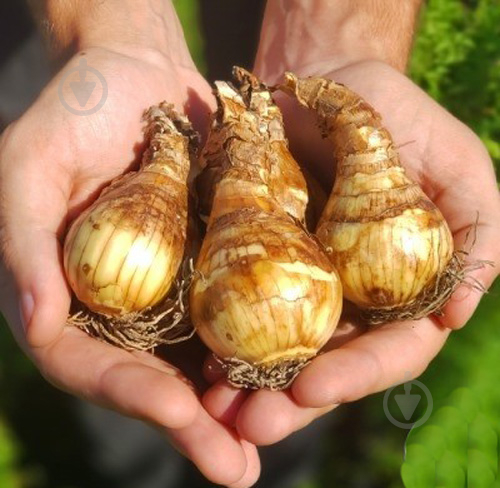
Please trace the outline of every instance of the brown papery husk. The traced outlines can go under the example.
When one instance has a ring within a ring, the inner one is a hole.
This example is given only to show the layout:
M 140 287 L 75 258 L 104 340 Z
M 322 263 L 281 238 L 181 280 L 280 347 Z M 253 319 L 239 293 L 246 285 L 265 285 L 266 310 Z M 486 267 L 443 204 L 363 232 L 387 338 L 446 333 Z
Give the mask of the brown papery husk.
M 360 96 L 345 86 L 324 78 L 313 77 L 301 79 L 288 72 L 285 76 L 285 83 L 278 88 L 291 95 L 303 106 L 315 112 L 322 135 L 333 143 L 335 158 L 337 162 L 337 177 L 328 203 L 322 215 L 316 231 L 328 249 L 331 257 L 341 276 L 349 276 L 349 265 L 378 267 L 382 261 L 381 255 L 377 262 L 370 261 L 357 246 L 348 259 L 341 261 L 342 247 L 332 231 L 339 225 L 369 224 L 400 216 L 406 211 L 417 210 L 428 217 L 428 224 L 419 227 L 437 247 L 435 253 L 431 252 L 426 258 L 415 258 L 417 263 L 421 259 L 420 270 L 424 269 L 427 275 L 419 276 L 426 285 L 411 298 L 383 306 L 374 299 L 368 304 L 366 298 L 350 290 L 352 300 L 360 309 L 361 318 L 370 324 L 379 324 L 400 320 L 417 320 L 432 314 L 441 315 L 444 306 L 458 286 L 465 285 L 484 293 L 483 285 L 470 276 L 470 272 L 491 263 L 484 261 L 467 262 L 467 251 L 453 251 L 452 235 L 444 217 L 439 210 L 416 183 L 406 176 L 391 135 L 384 126 L 380 114 Z M 374 289 L 386 291 L 388 296 L 393 296 L 393 290 L 380 285 L 380 279 L 378 284 L 367 283 L 361 279 L 359 287 L 369 296 Z M 411 256 L 403 256 L 393 269 L 400 269 Z M 377 186 L 377 178 L 385 170 L 388 179 Z M 364 237 L 365 252 L 369 247 L 369 232 Z M 439 240 L 435 239 L 430 229 L 439 229 Z M 402 170 L 390 176 L 394 167 Z M 476 221 L 469 232 L 473 231 L 478 226 Z M 356 175 L 363 175 L 361 179 L 356 181 Z M 344 283 L 346 288 L 350 280 L 346 279 Z
M 312 358 L 302 357 L 295 357 L 267 363 L 255 365 L 237 358 L 231 358 L 221 359 L 214 355 L 226 373 L 226 379 L 234 387 L 254 390 L 263 389 L 268 389 L 272 391 L 280 391 L 289 388 L 302 369 L 309 363 Z
M 195 332 L 189 318 L 189 289 L 193 279 L 194 269 L 192 256 L 197 252 L 196 243 L 199 238 L 196 224 L 188 209 L 187 230 L 187 239 L 183 252 L 184 256 L 179 264 L 177 275 L 165 297 L 157 304 L 142 310 L 121 315 L 112 315 L 107 313 L 92 311 L 74 295 L 66 325 L 78 328 L 95 338 L 126 350 L 152 351 L 159 346 L 178 343 L 191 338 Z M 195 156 L 198 148 L 199 138 L 186 117 L 178 114 L 173 105 L 163 102 L 157 106 L 150 107 L 144 114 L 144 120 L 147 124 L 145 131 L 147 146 L 142 159 L 142 166 L 155 162 L 164 149 L 162 139 L 172 123 L 187 140 L 190 160 Z M 101 196 L 110 191 L 117 184 L 134 174 L 128 173 L 112 181 L 110 186 L 104 189 Z
M 443 315 L 443 309 L 453 293 L 461 284 L 482 293 L 486 292 L 485 287 L 478 281 L 469 276 L 470 272 L 494 264 L 489 261 L 481 260 L 470 262 L 465 261 L 470 252 L 462 250 L 454 252 L 448 264 L 432 283 L 428 286 L 411 302 L 402 306 L 385 308 L 369 308 L 361 311 L 361 318 L 370 325 L 378 325 L 395 321 L 419 320 L 433 314 L 439 316 Z
M 200 338 L 219 357 L 229 383 L 237 388 L 280 390 L 288 388 L 300 371 L 329 339 L 338 321 L 342 304 L 340 282 L 324 249 L 305 227 L 304 220 L 307 198 L 306 182 L 288 147 L 281 114 L 266 86 L 248 72 L 235 67 L 233 84 L 218 82 L 216 92 L 219 107 L 212 121 L 212 127 L 201 158 L 202 176 L 198 181 L 205 194 L 200 196 L 202 212 L 209 217 L 207 233 L 197 263 L 199 274 L 193 285 L 191 293 L 191 315 Z
M 190 258 L 185 260 L 182 266 L 182 271 L 166 297 L 159 304 L 139 312 L 116 317 L 91 311 L 74 297 L 69 317 L 67 321 L 67 326 L 75 326 L 95 338 L 126 350 L 151 351 L 160 346 L 182 342 L 189 339 L 194 335 L 195 331 L 189 319 L 189 290 L 194 275 L 193 262 Z

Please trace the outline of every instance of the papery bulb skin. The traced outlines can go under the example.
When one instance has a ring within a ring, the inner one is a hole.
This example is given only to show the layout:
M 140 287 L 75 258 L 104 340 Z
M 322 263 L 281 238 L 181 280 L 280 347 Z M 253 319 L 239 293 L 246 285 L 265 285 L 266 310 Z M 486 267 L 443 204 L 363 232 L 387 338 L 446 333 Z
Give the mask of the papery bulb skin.
M 146 130 L 147 146 L 140 169 L 117 178 L 102 192 L 95 202 L 73 222 L 66 237 L 64 248 L 64 267 L 68 281 L 76 297 L 90 312 L 83 328 L 92 324 L 101 330 L 102 323 L 107 323 L 105 335 L 111 335 L 116 324 L 113 320 L 121 321 L 121 327 L 133 328 L 131 324 L 137 319 L 145 331 L 148 324 L 141 314 L 162 302 L 171 289 L 182 262 L 185 248 L 188 213 L 188 198 L 187 179 L 190 166 L 190 146 L 197 138 L 186 118 L 177 114 L 171 105 L 163 103 L 150 109 L 145 116 L 148 125 Z M 154 335 L 153 318 L 150 322 L 150 334 Z M 138 339 L 141 334 L 135 330 Z M 130 347 L 135 346 L 131 340 Z
M 300 79 L 288 72 L 285 78 L 284 90 L 295 95 L 300 103 L 316 112 L 323 135 L 333 143 L 337 166 L 335 182 L 330 197 L 317 226 L 316 234 L 327 249 L 331 260 L 340 275 L 345 297 L 365 311 L 364 315 L 370 322 L 377 323 L 401 318 L 416 319 L 440 310 L 458 281 L 453 282 L 454 252 L 452 234 L 441 212 L 417 184 L 410 179 L 402 166 L 391 136 L 383 126 L 380 115 L 358 95 L 344 86 L 323 78 Z
M 187 202 L 187 192 L 182 187 L 171 193 L 173 182 L 169 180 L 170 189 L 157 187 L 164 184 L 164 175 L 143 171 L 134 178 L 132 185 L 139 185 L 148 191 L 141 194 L 132 195 L 124 192 L 128 178 L 111 190 L 93 207 L 80 216 L 68 236 L 65 266 L 70 285 L 80 301 L 94 311 L 112 315 L 124 315 L 142 310 L 159 302 L 168 291 L 177 273 L 182 257 L 186 233 L 187 213 L 185 209 L 177 213 L 175 225 L 170 225 L 170 221 L 164 218 L 165 214 Z
M 289 151 L 284 134 L 282 116 L 266 87 L 244 70 L 236 69 L 236 88 L 218 81 L 216 93 L 219 105 L 201 160 L 203 166 L 216 183 L 209 204 L 210 214 L 207 231 L 196 266 L 197 275 L 191 288 L 191 317 L 199 335 L 211 350 L 228 365 L 228 380 L 238 387 L 285 389 L 304 365 L 330 338 L 338 322 L 342 304 L 342 292 L 339 278 L 321 245 L 303 226 L 307 195 L 305 182 Z M 288 175 L 288 180 L 278 175 Z
M 320 260 L 317 255 L 318 244 L 312 238 L 307 236 L 286 217 L 274 216 L 271 223 L 263 211 L 250 209 L 242 215 L 226 214 L 226 219 L 219 219 L 211 230 L 219 235 L 214 239 L 206 239 L 199 257 L 197 269 L 201 277 L 195 280 L 192 288 L 191 315 L 199 335 L 212 351 L 223 359 L 235 358 L 257 366 L 282 362 L 308 359 L 314 356 L 332 335 L 341 311 L 341 285 L 333 267 L 326 257 Z

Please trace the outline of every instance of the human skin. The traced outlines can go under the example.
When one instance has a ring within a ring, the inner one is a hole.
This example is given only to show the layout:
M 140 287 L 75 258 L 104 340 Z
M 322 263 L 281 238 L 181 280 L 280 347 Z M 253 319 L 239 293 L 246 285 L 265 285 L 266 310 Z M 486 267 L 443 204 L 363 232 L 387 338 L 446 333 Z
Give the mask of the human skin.
M 430 98 L 404 75 L 414 25 L 420 2 L 381 1 L 355 2 L 345 0 L 327 1 L 268 1 L 255 68 L 256 74 L 271 84 L 279 82 L 284 71 L 289 70 L 301 76 L 323 76 L 345 84 L 365 98 L 381 115 L 399 148 L 403 165 L 443 213 L 453 234 L 456 248 L 470 249 L 468 260 L 488 260 L 494 263 L 471 273 L 470 277 L 478 280 L 486 290 L 499 273 L 500 199 L 491 160 L 479 137 Z M 233 388 L 221 378 L 221 372 L 211 359 L 205 365 L 206 376 L 215 383 L 204 395 L 203 404 L 212 416 L 234 427 L 242 437 L 257 445 L 267 445 L 279 441 L 340 404 L 353 401 L 408 380 L 407 374 L 414 378 L 420 375 L 443 346 L 450 332 L 463 326 L 474 313 L 482 294 L 466 286 L 461 286 L 454 294 L 440 317 L 433 316 L 414 322 L 395 322 L 370 330 L 344 318 L 323 354 L 313 360 L 299 375 L 289 391 L 277 392 L 262 390 L 250 393 Z M 321 181 L 332 181 L 334 176 L 333 151 L 329 143 L 321 140 L 313 117 L 289 99 L 278 95 L 278 100 L 285 114 L 285 123 L 294 154 Z M 470 250 L 472 238 L 465 239 L 472 228 L 475 234 L 475 245 Z
M 1 305 L 20 344 L 50 382 L 78 396 L 156 425 L 211 481 L 233 487 L 250 486 L 259 476 L 259 463 L 254 444 L 272 444 L 341 403 L 357 399 L 403 380 L 407 370 L 416 377 L 442 347 L 451 328 L 465 323 L 479 301 L 479 295 L 464 289 L 452 300 L 442 323 L 432 317 L 414 324 L 397 323 L 360 335 L 363 330 L 345 320 L 328 347 L 335 348 L 315 359 L 287 392 L 261 391 L 249 394 L 219 381 L 203 396 L 203 406 L 182 373 L 167 363 L 146 353 L 129 353 L 96 341 L 75 330 L 64 327 L 71 294 L 62 274 L 60 241 L 68 221 L 90 202 L 104 184 L 131 166 L 136 157 L 134 146 L 142 141 L 141 115 L 145 107 L 166 99 L 185 109 L 198 128 L 203 129 L 206 106 L 214 107 L 210 90 L 192 64 L 171 6 L 167 1 L 112 0 L 88 2 L 60 0 L 46 3 L 54 52 L 74 55 L 23 117 L 7 129 L 0 141 L 0 236 L 9 270 L 1 295 Z M 499 236 L 499 200 L 489 157 L 476 137 L 402 75 L 409 51 L 418 2 L 382 1 L 359 2 L 336 0 L 334 10 L 327 1 L 272 0 L 268 6 L 255 70 L 269 83 L 276 82 L 286 68 L 300 75 L 319 74 L 343 82 L 361 94 L 381 112 L 401 149 L 403 164 L 442 210 L 460 244 L 479 210 L 478 235 L 473 257 L 500 262 L 495 246 Z M 83 52 L 89 64 L 104 75 L 109 85 L 109 98 L 102 109 L 90 117 L 77 117 L 64 110 L 57 96 L 57 84 L 66 71 L 77 65 Z M 292 146 L 300 161 L 323 179 L 333 178 L 332 149 L 318 138 L 313 118 L 281 96 Z M 488 287 L 499 268 L 484 268 L 473 275 Z M 20 296 L 26 329 L 21 326 L 18 309 L 10 305 Z M 220 376 L 211 362 L 206 375 L 215 380 Z M 280 42 L 273 42 L 276 27 L 280 32 Z
M 58 387 L 77 396 L 154 425 L 213 482 L 236 488 L 250 486 L 259 475 L 259 461 L 255 446 L 242 439 L 231 429 L 210 417 L 200 402 L 200 394 L 182 372 L 168 363 L 148 353 L 128 352 L 95 340 L 75 328 L 65 327 L 70 303 L 70 291 L 64 277 L 61 259 L 61 243 L 68 222 L 93 200 L 105 184 L 132 166 L 137 159 L 137 150 L 143 140 L 141 116 L 147 107 L 165 100 L 184 110 L 199 129 L 204 129 L 213 102 L 210 88 L 197 71 L 190 57 L 175 11 L 169 1 L 143 0 L 70 1 L 52 0 L 43 4 L 42 21 L 49 29 L 51 51 L 56 58 L 70 58 L 23 116 L 6 129 L 0 140 L 0 240 L 5 266 L 0 275 L 1 308 L 18 342 L 46 379 Z M 103 107 L 93 115 L 75 116 L 64 108 L 58 96 L 58 82 L 83 59 L 102 74 L 108 84 L 108 97 Z

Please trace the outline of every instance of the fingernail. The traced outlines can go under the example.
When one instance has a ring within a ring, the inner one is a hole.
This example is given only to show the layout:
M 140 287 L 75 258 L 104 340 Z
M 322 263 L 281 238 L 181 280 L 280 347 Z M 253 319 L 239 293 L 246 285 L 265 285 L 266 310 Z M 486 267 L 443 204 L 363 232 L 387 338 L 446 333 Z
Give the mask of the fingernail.
M 25 332 L 26 332 L 32 317 L 34 306 L 34 301 L 33 296 L 29 293 L 23 293 L 21 296 L 20 303 L 21 321 Z

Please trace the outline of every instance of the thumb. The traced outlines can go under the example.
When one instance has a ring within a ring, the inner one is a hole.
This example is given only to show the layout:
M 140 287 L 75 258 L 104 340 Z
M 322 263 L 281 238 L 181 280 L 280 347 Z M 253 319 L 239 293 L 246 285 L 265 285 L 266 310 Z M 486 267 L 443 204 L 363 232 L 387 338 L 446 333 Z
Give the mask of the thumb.
M 64 224 L 71 184 L 67 172 L 48 162 L 47 158 L 32 158 L 16 148 L 25 147 L 22 140 L 13 140 L 16 136 L 11 136 L 0 152 L 0 241 L 2 245 L 2 254 L 7 268 L 11 271 L 17 286 L 21 316 L 23 320 L 27 342 L 32 347 L 42 347 L 54 341 L 61 333 L 66 321 L 70 303 L 70 293 L 64 277 L 58 236 Z M 12 151 L 6 145 L 17 149 Z

